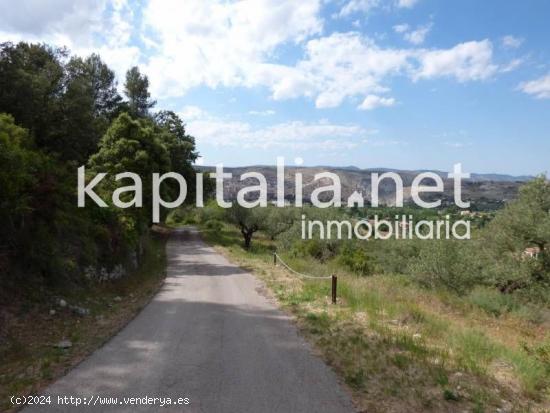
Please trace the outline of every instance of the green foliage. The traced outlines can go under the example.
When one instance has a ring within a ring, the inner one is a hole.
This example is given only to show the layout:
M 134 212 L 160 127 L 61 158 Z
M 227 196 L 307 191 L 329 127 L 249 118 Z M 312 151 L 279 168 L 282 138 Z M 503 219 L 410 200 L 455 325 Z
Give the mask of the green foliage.
M 305 257 L 309 257 L 314 258 L 322 262 L 324 262 L 336 256 L 337 249 L 335 244 L 329 243 L 322 240 L 314 239 L 309 239 L 294 244 L 292 251 L 295 256 Z
M 188 185 L 187 202 L 191 203 L 195 198 L 195 170 L 192 164 L 197 158 L 198 154 L 195 149 L 195 140 L 193 136 L 186 134 L 184 124 L 177 114 L 171 111 L 159 111 L 153 118 L 155 128 L 155 132 L 159 137 L 160 141 L 167 151 L 170 159 L 171 171 L 181 174 L 185 179 Z
M 17 238 L 18 232 L 25 224 L 25 218 L 29 216 L 33 208 L 32 195 L 38 184 L 36 175 L 41 166 L 42 159 L 38 153 L 32 149 L 32 143 L 27 130 L 15 125 L 13 116 L 5 114 L 0 114 L 0 170 L 0 219 L 6 230 L 0 233 L 0 246 L 13 247 L 17 245 Z
M 318 209 L 306 206 L 300 209 L 267 207 L 261 214 L 261 229 L 271 240 L 276 240 L 277 248 L 289 256 L 316 260 L 322 263 L 344 268 L 361 275 L 381 273 L 406 275 L 427 288 L 444 288 L 460 295 L 467 295 L 470 302 L 491 314 L 498 315 L 509 312 L 524 312 L 527 319 L 540 319 L 539 315 L 524 306 L 528 302 L 550 304 L 550 280 L 548 244 L 550 235 L 550 185 L 542 176 L 524 185 L 517 200 L 511 202 L 502 210 L 490 214 L 495 216 L 491 222 L 489 214 L 483 214 L 483 223 L 472 232 L 473 240 L 421 240 L 417 239 L 361 240 L 340 240 L 323 238 L 316 226 L 310 240 L 307 227 L 304 239 L 301 215 L 306 216 L 306 228 L 308 221 L 318 220 L 324 223 L 331 220 L 339 221 L 370 218 L 375 213 L 381 218 L 391 219 L 397 214 L 409 214 L 418 219 L 442 219 L 436 211 L 425 211 L 407 207 L 399 209 L 389 208 L 379 208 L 366 210 L 340 208 Z M 540 252 L 537 258 L 526 257 L 524 253 L 525 247 L 539 246 Z M 202 217 L 211 214 L 202 212 Z M 238 223 L 234 218 L 229 222 Z M 347 236 L 345 229 L 342 235 Z
M 370 241 L 368 245 L 369 254 L 376 265 L 376 271 L 389 274 L 399 274 L 404 272 L 419 253 L 422 248 L 424 241 L 414 240 L 400 240 L 390 239 L 388 240 Z
M 228 221 L 236 225 L 239 229 L 243 237 L 244 245 L 245 249 L 250 249 L 252 238 L 254 233 L 265 228 L 266 222 L 266 212 L 264 208 L 246 208 L 234 203 L 231 207 L 226 210 L 226 216 Z
M 133 116 L 140 117 L 145 117 L 148 115 L 149 111 L 157 102 L 150 100 L 150 94 L 148 90 L 149 84 L 148 76 L 140 74 L 139 68 L 135 66 L 126 72 L 126 81 L 124 85 L 124 92 L 129 99 L 128 104 L 129 111 Z
M 64 118 L 61 124 L 62 134 L 71 138 L 67 150 L 72 151 L 66 155 L 80 163 L 85 163 L 89 156 L 97 150 L 97 145 L 100 138 L 105 132 L 117 112 L 122 99 L 117 92 L 114 72 L 104 63 L 98 55 L 94 54 L 86 58 L 72 57 L 66 66 L 64 83 L 66 90 L 60 99 L 64 112 Z
M 10 113 L 14 117 L 17 124 L 29 130 L 31 135 L 35 138 L 36 144 L 41 148 L 63 154 L 67 143 L 59 133 L 59 120 L 63 118 L 62 108 L 59 97 L 63 87 L 64 71 L 62 61 L 68 54 L 65 50 L 52 48 L 45 45 L 38 45 L 23 43 L 16 45 L 9 43 L 2 43 L 0 47 L 0 112 Z
M 290 208 L 280 208 L 273 206 L 268 207 L 265 215 L 265 221 L 264 232 L 269 236 L 271 240 L 275 240 L 279 235 L 290 229 L 293 225 L 297 218 L 294 210 Z
M 12 114 L 17 124 L 29 130 L 38 148 L 54 153 L 66 161 L 73 160 L 81 164 L 96 150 L 96 145 L 118 107 L 121 99 L 117 92 L 114 74 L 101 60 L 96 54 L 84 59 L 73 57 L 66 63 L 68 52 L 64 49 L 55 49 L 44 45 L 4 43 L 0 45 L 0 111 Z
M 541 362 L 545 365 L 546 369 L 550 372 L 550 336 L 542 342 L 535 346 L 531 347 L 527 347 L 525 348 L 527 352 L 533 355 Z
M 452 336 L 451 339 L 452 344 L 460 355 L 458 360 L 460 365 L 465 369 L 476 372 L 483 372 L 494 358 L 498 356 L 498 346 L 486 336 L 483 332 L 474 330 L 466 330 Z
M 76 191 L 77 166 L 87 164 L 93 168 L 89 172 L 105 171 L 111 174 L 130 171 L 138 173 L 144 181 L 143 195 L 150 196 L 151 173 L 173 171 L 183 174 L 188 183 L 188 198 L 195 192 L 192 163 L 197 157 L 193 138 L 185 133 L 184 124 L 173 112 L 161 112 L 155 117 L 149 117 L 149 109 L 155 104 L 150 99 L 147 77 L 134 68 L 129 71 L 125 88 L 130 101 L 123 102 L 117 91 L 114 72 L 96 54 L 83 58 L 69 55 L 68 50 L 52 48 L 46 45 L 1 43 L 0 48 L 0 214 L 5 230 L 0 232 L 0 264 L 2 285 L 9 284 L 20 274 L 42 278 L 46 283 L 78 282 L 84 266 L 98 264 L 108 267 L 127 261 L 133 251 L 143 252 L 142 244 L 147 235 L 151 215 L 149 197 L 144 200 L 144 208 L 99 208 L 91 202 L 84 208 L 77 208 Z M 178 189 L 172 180 L 166 180 L 161 188 L 163 199 L 172 199 Z M 98 191 L 102 195 L 128 182 L 105 179 Z M 133 195 L 129 191 L 122 198 Z
M 205 227 L 209 230 L 217 232 L 221 230 L 223 228 L 223 224 L 221 221 L 215 220 L 211 220 L 206 223 Z
M 154 171 L 161 173 L 168 171 L 170 167 L 169 153 L 166 147 L 155 132 L 153 125 L 143 120 L 134 120 L 127 114 L 123 113 L 115 120 L 102 138 L 99 144 L 99 151 L 90 158 L 90 165 L 96 169 L 113 173 L 132 171 L 145 178 Z
M 518 199 L 509 203 L 495 218 L 490 225 L 489 232 L 493 237 L 493 241 L 500 252 L 519 253 L 527 246 L 536 246 L 540 248 L 541 254 L 545 255 L 545 248 L 550 242 L 550 183 L 542 176 L 521 187 Z M 547 264 L 544 260 L 542 264 Z
M 209 201 L 204 207 L 197 210 L 197 215 L 199 223 L 206 223 L 211 220 L 224 220 L 226 216 L 226 210 L 218 206 L 215 201 Z
M 472 287 L 482 281 L 480 264 L 476 262 L 475 247 L 468 243 L 459 241 L 449 240 L 436 240 L 432 241 L 423 241 L 418 257 L 412 259 L 408 269 L 418 282 L 425 286 L 430 287 L 443 286 L 461 294 L 465 293 Z
M 48 278 L 62 278 L 66 275 L 74 274 L 79 263 L 85 262 L 87 256 L 94 253 L 95 247 L 89 241 L 94 236 L 87 220 L 87 212 L 76 209 L 71 211 L 74 201 L 73 194 L 75 182 L 70 178 L 68 167 L 36 149 L 27 131 L 15 125 L 11 116 L 0 113 L 0 205 L 0 218 L 4 224 L 5 231 L 0 232 L 0 250 L 7 251 L 10 258 L 21 267 L 32 273 L 36 271 Z M 4 273 L 9 273 L 12 268 L 4 268 Z
M 181 207 L 172 211 L 168 216 L 166 222 L 171 225 L 176 224 L 176 225 L 181 224 L 197 224 L 197 215 L 194 209 L 187 207 Z
M 413 259 L 409 269 L 410 273 L 424 285 L 434 287 L 440 285 L 463 294 L 476 285 L 484 285 L 506 294 L 513 293 L 525 300 L 548 301 L 548 294 L 550 283 L 550 265 L 548 248 L 550 241 L 550 185 L 545 178 L 540 177 L 522 186 L 517 200 L 511 202 L 502 210 L 496 213 L 494 219 L 480 230 L 478 239 L 462 242 L 447 240 L 435 242 L 423 242 L 418 258 Z M 471 299 L 489 312 L 496 314 L 510 310 L 514 299 L 500 295 L 492 289 L 473 292 Z M 540 252 L 537 258 L 525 257 L 524 250 L 528 247 L 538 247 Z
M 469 302 L 482 309 L 492 315 L 499 316 L 503 314 L 514 310 L 518 308 L 518 302 L 512 295 L 503 294 L 496 289 L 491 287 L 477 287 L 472 291 L 471 291 L 467 298 Z
M 100 56 L 96 54 L 92 54 L 84 59 L 77 57 L 72 57 L 67 66 L 67 71 L 72 74 L 71 78 L 81 79 L 86 85 L 86 92 L 91 95 L 93 102 L 93 111 L 96 116 L 103 119 L 112 120 L 121 108 L 120 106 L 122 99 L 117 90 L 117 86 L 114 72 L 101 60 Z
M 370 257 L 368 257 L 367 253 L 364 249 L 359 247 L 357 244 L 348 243 L 341 251 L 338 258 L 340 263 L 352 271 L 360 275 L 371 275 L 374 269 Z
M 323 222 L 329 220 L 337 220 L 346 218 L 343 209 L 319 209 L 309 207 L 294 211 L 296 216 L 291 227 L 277 236 L 279 248 L 283 250 L 287 250 L 293 255 L 305 257 L 312 257 L 323 262 L 330 260 L 336 257 L 341 246 L 342 242 L 334 237 L 329 239 L 325 238 L 322 239 L 316 228 L 314 228 L 310 239 L 308 229 L 306 224 L 305 234 L 302 233 L 302 223 L 298 218 L 303 214 L 307 220 L 318 220 Z M 286 208 L 276 208 L 274 212 L 281 214 Z M 274 217 L 271 221 L 275 221 Z
M 522 186 L 518 199 L 509 203 L 503 210 L 496 214 L 495 218 L 487 227 L 483 235 L 488 256 L 496 265 L 487 275 L 502 292 L 511 292 L 522 289 L 531 289 L 534 284 L 547 289 L 550 285 L 550 183 L 542 176 Z M 535 247 L 539 249 L 539 256 L 535 259 L 524 256 L 524 250 L 528 247 Z
M 146 120 L 134 120 L 128 114 L 123 113 L 115 120 L 102 138 L 99 144 L 99 151 L 90 158 L 89 164 L 95 173 L 105 172 L 113 175 L 124 172 L 132 172 L 140 176 L 143 184 L 144 212 L 138 214 L 144 217 L 151 216 L 152 178 L 152 172 L 162 173 L 169 172 L 171 167 L 169 151 L 155 132 L 154 126 Z M 117 186 L 122 186 L 111 180 L 106 182 L 107 190 L 111 191 Z M 161 195 L 166 196 L 166 186 L 164 186 L 165 192 Z

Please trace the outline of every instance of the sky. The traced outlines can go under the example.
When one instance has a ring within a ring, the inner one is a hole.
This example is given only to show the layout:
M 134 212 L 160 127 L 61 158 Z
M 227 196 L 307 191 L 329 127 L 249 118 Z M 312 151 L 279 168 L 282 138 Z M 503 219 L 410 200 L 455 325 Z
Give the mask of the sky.
M 550 2 L 542 0 L 455 0 L 251 0 L 229 1 L 199 0 L 102 0 L 96 1 L 52 0 L 0 0 L 0 41 L 30 41 L 68 47 L 76 55 L 100 54 L 123 83 L 125 71 L 135 64 L 149 77 L 152 95 L 158 100 L 156 108 L 177 111 L 196 140 L 201 157 L 198 162 L 207 165 L 222 163 L 227 166 L 275 164 L 277 156 L 284 156 L 287 164 L 345 166 L 451 170 L 454 163 L 462 162 L 464 171 L 481 173 L 534 174 L 550 172 Z

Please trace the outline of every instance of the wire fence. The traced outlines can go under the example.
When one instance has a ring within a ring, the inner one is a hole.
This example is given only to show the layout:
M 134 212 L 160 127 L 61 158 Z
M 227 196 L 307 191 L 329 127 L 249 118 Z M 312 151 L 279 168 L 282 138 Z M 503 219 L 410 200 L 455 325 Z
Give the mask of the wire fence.
M 331 276 L 315 276 L 302 273 L 299 272 L 293 269 L 287 264 L 283 261 L 281 257 L 276 253 L 274 253 L 275 260 L 274 261 L 275 265 L 277 262 L 277 260 L 288 270 L 293 273 L 304 278 L 311 279 L 330 279 L 333 277 Z
M 290 272 L 300 277 L 308 279 L 323 280 L 331 280 L 331 295 L 332 303 L 336 305 L 337 297 L 337 275 L 321 276 L 316 276 L 302 273 L 297 271 L 293 269 L 287 264 L 285 262 L 277 253 L 273 253 L 274 265 L 277 265 L 277 262 L 279 262 Z

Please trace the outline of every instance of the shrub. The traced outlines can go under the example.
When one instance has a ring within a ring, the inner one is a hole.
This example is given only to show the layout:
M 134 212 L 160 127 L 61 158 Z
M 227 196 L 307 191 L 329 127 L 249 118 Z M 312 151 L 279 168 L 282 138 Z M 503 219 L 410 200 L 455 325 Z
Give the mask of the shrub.
M 217 231 L 215 232 L 221 231 L 221 230 L 223 227 L 223 223 L 218 220 L 209 220 L 205 225 L 205 226 L 208 230 Z
M 518 308 L 518 302 L 512 295 L 504 294 L 493 288 L 480 287 L 476 287 L 468 296 L 467 298 L 470 303 L 482 309 L 488 313 L 497 316 L 514 310 Z
M 175 223 L 181 223 L 185 220 L 186 216 L 185 211 L 184 211 L 181 209 L 177 209 L 170 215 L 170 219 Z
M 470 290 L 474 285 L 481 284 L 481 269 L 475 247 L 472 240 L 468 244 L 458 241 L 442 240 L 424 243 L 417 258 L 412 261 L 408 269 L 415 279 L 421 284 L 427 287 L 445 287 L 458 293 L 463 294 Z
M 348 268 L 352 271 L 360 275 L 369 275 L 373 273 L 373 266 L 370 259 L 367 255 L 365 250 L 355 245 L 346 245 L 342 250 L 339 255 L 338 259 L 340 263 Z
M 211 201 L 202 208 L 197 208 L 197 221 L 200 223 L 206 223 L 212 220 L 223 220 L 225 216 L 225 210 L 217 205 L 216 201 Z
M 368 242 L 369 255 L 372 261 L 376 263 L 376 270 L 384 273 L 393 274 L 400 274 L 405 273 L 410 262 L 418 255 L 424 241 L 416 240 L 398 240 L 391 239 L 387 240 L 374 240 Z
M 314 258 L 320 261 L 324 262 L 335 257 L 338 252 L 338 243 L 330 240 L 325 240 L 315 239 L 303 240 L 299 239 L 292 244 L 291 251 L 295 256 L 308 257 Z

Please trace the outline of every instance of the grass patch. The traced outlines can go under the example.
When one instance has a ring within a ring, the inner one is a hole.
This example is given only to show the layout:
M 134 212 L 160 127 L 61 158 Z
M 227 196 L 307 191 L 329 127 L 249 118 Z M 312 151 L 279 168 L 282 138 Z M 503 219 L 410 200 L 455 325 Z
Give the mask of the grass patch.
M 508 294 L 503 294 L 494 289 L 480 287 L 475 289 L 468 295 L 467 300 L 474 305 L 475 305 L 482 309 L 491 315 L 498 316 L 518 309 L 519 305 L 513 296 Z
M 381 276 L 359 277 L 339 267 L 337 262 L 320 262 L 310 258 L 283 257 L 290 266 L 298 271 L 316 275 L 338 274 L 338 306 L 330 305 L 330 282 L 302 280 L 279 266 L 273 266 L 272 255 L 276 245 L 261 233 L 255 235 L 250 252 L 243 249 L 240 234 L 232 227 L 225 224 L 220 231 L 203 228 L 204 238 L 232 260 L 252 271 L 267 284 L 282 306 L 294 314 L 302 331 L 318 348 L 327 362 L 339 373 L 351 390 L 359 408 L 368 411 L 493 411 L 504 406 L 519 411 L 545 411 L 550 405 L 550 369 L 544 360 L 548 352 L 544 344 L 544 328 L 515 313 L 523 308 L 506 297 L 501 298 L 486 290 L 477 290 L 463 298 L 445 291 L 422 289 L 403 276 Z

